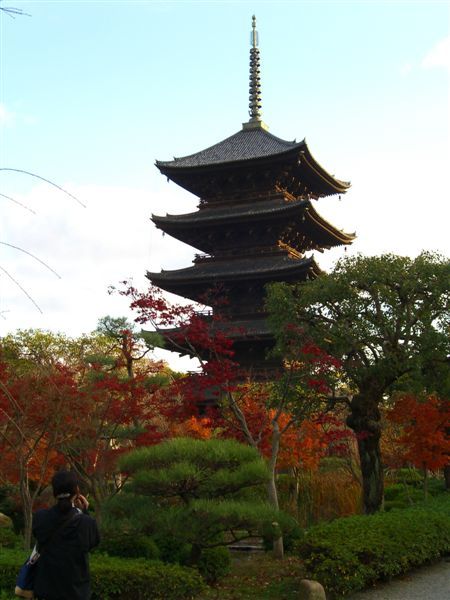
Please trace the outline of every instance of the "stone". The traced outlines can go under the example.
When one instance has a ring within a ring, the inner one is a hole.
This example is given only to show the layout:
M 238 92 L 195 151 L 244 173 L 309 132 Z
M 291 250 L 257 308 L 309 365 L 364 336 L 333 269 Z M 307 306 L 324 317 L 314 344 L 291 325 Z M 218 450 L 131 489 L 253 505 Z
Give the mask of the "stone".
M 10 517 L 2 513 L 0 513 L 0 528 L 13 528 L 13 523 Z
M 298 592 L 298 600 L 326 600 L 326 596 L 325 591 L 323 587 L 319 582 L 312 580 L 302 579 L 299 585 Z

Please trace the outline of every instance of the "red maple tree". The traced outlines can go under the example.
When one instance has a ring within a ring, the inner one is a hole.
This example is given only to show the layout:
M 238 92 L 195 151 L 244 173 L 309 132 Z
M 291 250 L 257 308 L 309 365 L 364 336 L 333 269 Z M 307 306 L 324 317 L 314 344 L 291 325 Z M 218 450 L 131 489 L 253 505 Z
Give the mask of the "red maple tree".
M 418 468 L 423 469 L 425 482 L 425 494 L 426 488 L 428 471 L 435 471 L 446 466 L 450 452 L 450 438 L 447 433 L 450 426 L 450 407 L 449 403 L 433 395 L 421 399 L 411 394 L 404 394 L 399 397 L 391 411 L 387 415 L 388 419 L 401 427 L 401 432 L 398 438 L 397 442 L 401 449 L 400 455 L 405 464 L 409 463 Z
M 64 365 L 56 364 L 51 368 L 44 369 L 31 366 L 27 369 L 18 372 L 3 359 L 0 360 L 0 471 L 9 482 L 17 483 L 23 512 L 25 545 L 29 547 L 31 536 L 31 521 L 33 508 L 40 493 L 51 477 L 56 467 L 62 464 L 63 460 L 61 452 L 64 445 L 80 433 L 80 417 L 85 409 L 84 398 L 78 387 L 74 372 Z
M 271 477 L 268 487 L 268 497 L 272 505 L 278 508 L 278 498 L 276 486 L 276 471 L 282 439 L 292 427 L 300 427 L 312 414 L 316 414 L 331 392 L 328 382 L 330 373 L 339 368 L 339 363 L 315 345 L 304 340 L 296 352 L 296 359 L 288 364 L 275 381 L 265 382 L 256 381 L 233 360 L 234 354 L 228 328 L 219 326 L 225 321 L 221 314 L 204 316 L 198 306 L 170 303 L 158 288 L 151 286 L 146 292 L 141 292 L 125 281 L 125 287 L 120 293 L 131 299 L 131 308 L 137 312 L 136 322 L 148 324 L 170 342 L 171 348 L 198 358 L 201 370 L 178 380 L 169 394 L 184 401 L 171 405 L 172 415 L 183 421 L 192 416 L 207 399 L 217 407 L 212 417 L 218 420 L 220 427 L 254 447 L 266 458 Z

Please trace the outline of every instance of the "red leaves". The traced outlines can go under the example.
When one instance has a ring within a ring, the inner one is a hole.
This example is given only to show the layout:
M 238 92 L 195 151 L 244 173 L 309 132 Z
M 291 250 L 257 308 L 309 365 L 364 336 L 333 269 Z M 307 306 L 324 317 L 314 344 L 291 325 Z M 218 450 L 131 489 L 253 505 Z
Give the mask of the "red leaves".
M 126 287 L 118 292 L 131 300 L 130 308 L 138 313 L 135 321 L 142 324 L 146 323 L 150 323 L 157 329 L 167 327 L 176 327 L 182 324 L 193 316 L 194 312 L 194 305 L 190 304 L 182 305 L 176 305 L 171 303 L 164 297 L 161 289 L 151 285 L 145 292 L 141 292 L 127 281 L 121 283 Z
M 5 362 L 0 362 L 1 385 L 0 390 L 0 461 L 5 463 L 2 467 L 2 472 L 14 481 L 30 478 L 40 486 L 48 479 L 53 469 L 61 463 L 61 450 L 64 443 L 69 439 L 76 437 L 79 433 L 84 400 L 84 394 L 78 389 L 75 372 L 62 364 L 56 364 L 46 368 L 29 368 L 19 373 Z
M 450 454 L 450 439 L 448 432 L 450 425 L 450 408 L 449 403 L 431 395 L 422 401 L 411 395 L 402 395 L 396 402 L 394 408 L 386 415 L 390 421 L 401 426 L 402 430 L 397 442 L 402 448 L 402 457 L 404 461 L 411 462 L 417 467 L 433 470 L 441 468 L 448 463 Z
M 315 416 L 315 423 L 322 427 L 327 445 L 327 456 L 338 456 L 342 457 L 352 455 L 354 442 L 357 437 L 354 433 L 345 423 L 344 417 L 328 413 L 325 413 Z M 366 435 L 365 431 L 362 435 Z
M 162 413 L 172 425 L 172 432 L 197 418 L 199 406 L 219 404 L 221 408 L 210 415 L 211 425 L 226 436 L 231 436 L 257 446 L 263 455 L 271 456 L 274 431 L 279 429 L 286 440 L 280 443 L 286 448 L 285 465 L 290 452 L 297 462 L 301 460 L 311 467 L 330 442 L 320 422 L 306 421 L 308 413 L 316 412 L 318 403 L 328 396 L 341 363 L 329 355 L 317 345 L 305 339 L 296 326 L 289 326 L 296 341 L 291 343 L 292 359 L 286 364 L 290 377 L 286 377 L 287 385 L 280 385 L 278 391 L 274 391 L 276 386 L 264 385 L 249 379 L 248 383 L 242 383 L 247 379 L 238 364 L 233 361 L 232 326 L 219 314 L 197 314 L 191 304 L 182 306 L 169 303 L 158 288 L 151 286 L 144 294 L 127 284 L 126 290 L 120 293 L 132 299 L 131 308 L 137 312 L 137 322 L 149 323 L 171 341 L 171 347 L 178 347 L 199 358 L 201 362 L 201 373 L 192 373 L 179 379 L 161 394 L 164 400 L 161 404 Z M 205 302 L 216 309 L 224 304 L 223 290 L 218 289 L 206 298 Z M 208 435 L 209 429 L 205 426 L 201 435 Z M 306 410 L 301 409 L 306 403 L 310 408 Z M 335 445 L 338 436 L 335 432 Z

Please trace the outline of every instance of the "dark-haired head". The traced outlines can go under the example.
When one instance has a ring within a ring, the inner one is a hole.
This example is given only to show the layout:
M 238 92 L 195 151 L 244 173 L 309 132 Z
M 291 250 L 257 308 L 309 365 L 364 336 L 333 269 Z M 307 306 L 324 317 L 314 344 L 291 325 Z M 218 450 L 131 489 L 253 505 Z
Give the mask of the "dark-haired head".
M 60 511 L 64 513 L 69 511 L 71 509 L 73 500 L 78 493 L 78 479 L 75 473 L 71 471 L 59 471 L 52 477 L 52 482 L 53 494 L 57 501 L 57 506 Z

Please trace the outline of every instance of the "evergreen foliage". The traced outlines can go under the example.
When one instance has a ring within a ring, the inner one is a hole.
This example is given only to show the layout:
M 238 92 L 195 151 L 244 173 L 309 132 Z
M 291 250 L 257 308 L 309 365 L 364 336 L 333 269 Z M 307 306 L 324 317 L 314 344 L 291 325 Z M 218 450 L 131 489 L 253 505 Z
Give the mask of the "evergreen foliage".
M 93 593 L 92 600 L 122 600 L 126 598 L 132 598 L 138 600 L 174 600 L 191 599 L 203 590 L 204 585 L 201 577 L 195 570 L 177 565 L 167 565 L 157 562 L 140 559 L 127 559 L 93 555 L 91 561 L 91 585 Z M 26 557 L 23 552 L 11 550 L 2 550 L 0 557 L 0 591 L 13 591 L 18 572 Z
M 267 297 L 272 325 L 278 336 L 278 349 L 287 360 L 295 360 L 299 340 L 310 339 L 328 353 L 340 360 L 345 379 L 336 380 L 335 387 L 345 396 L 350 412 L 347 422 L 357 435 L 363 483 L 365 513 L 373 513 L 381 507 L 383 498 L 383 470 L 380 452 L 381 418 L 380 406 L 385 395 L 396 389 L 434 392 L 447 398 L 450 380 L 447 358 L 450 352 L 448 326 L 450 321 L 448 284 L 450 275 L 450 263 L 445 257 L 425 252 L 414 259 L 388 254 L 374 257 L 354 256 L 340 260 L 332 273 L 297 285 L 278 283 L 271 286 Z
M 208 581 L 219 575 L 223 568 L 224 560 L 217 561 L 219 572 L 212 574 L 214 559 L 220 554 L 210 554 L 210 559 L 201 558 L 207 549 L 218 548 L 269 530 L 275 535 L 279 535 L 279 527 L 291 519 L 266 504 L 245 499 L 245 492 L 267 481 L 268 477 L 267 467 L 255 449 L 232 440 L 201 440 L 178 438 L 154 446 L 135 450 L 120 459 L 120 468 L 130 476 L 130 482 L 125 489 L 126 493 L 121 494 L 111 501 L 109 508 L 109 518 L 120 520 L 125 527 L 151 535 L 162 548 L 161 556 L 167 560 L 167 549 L 164 539 L 176 540 L 175 549 L 183 549 L 184 559 L 191 564 L 209 563 L 205 571 Z M 189 546 L 189 557 L 184 553 Z
M 379 580 L 385 580 L 423 564 L 437 559 L 450 551 L 450 498 L 448 494 L 444 494 L 428 503 L 424 503 L 408 509 L 394 509 L 389 512 L 366 516 L 361 515 L 339 519 L 331 523 L 315 526 L 307 531 L 304 538 L 297 546 L 297 550 L 305 565 L 307 572 L 307 577 L 321 582 L 328 594 L 340 597 L 365 588 Z

